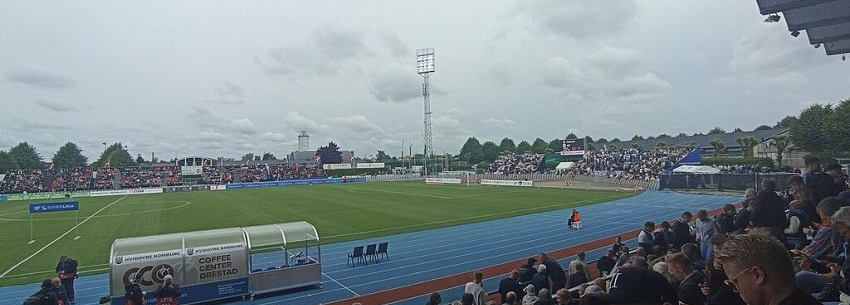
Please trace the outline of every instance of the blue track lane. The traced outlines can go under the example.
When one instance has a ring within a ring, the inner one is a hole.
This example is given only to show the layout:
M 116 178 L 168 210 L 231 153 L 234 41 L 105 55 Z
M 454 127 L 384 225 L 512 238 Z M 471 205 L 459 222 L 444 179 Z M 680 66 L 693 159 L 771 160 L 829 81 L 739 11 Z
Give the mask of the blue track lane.
M 583 231 L 569 230 L 565 224 L 570 210 L 561 210 L 384 237 L 327 245 L 322 248 L 324 280 L 321 288 L 262 298 L 251 301 L 237 301 L 229 304 L 254 305 L 287 304 L 299 305 L 326 303 L 404 286 L 526 258 L 541 252 L 548 252 L 639 229 L 645 221 L 661 221 L 677 218 L 684 210 L 713 209 L 720 208 L 723 204 L 737 202 L 740 198 L 723 196 L 691 195 L 669 192 L 652 191 L 634 197 L 581 207 L 583 218 Z M 108 292 L 108 278 L 106 273 L 80 277 L 75 284 L 78 305 L 93 305 Z M 347 264 L 347 254 L 355 246 L 375 243 L 388 241 L 390 260 L 353 268 Z M 0 304 L 20 304 L 24 298 L 38 290 L 38 283 L 23 285 L 0 287 Z M 280 253 L 253 256 L 254 266 L 279 265 Z M 463 289 L 456 287 L 442 292 L 444 301 L 460 298 Z M 425 304 L 427 295 L 398 302 L 395 304 Z M 485 289 L 494 291 L 501 276 L 485 281 Z M 602 248 L 588 254 L 589 259 L 599 258 Z M 572 258 L 566 258 L 560 261 L 565 267 Z

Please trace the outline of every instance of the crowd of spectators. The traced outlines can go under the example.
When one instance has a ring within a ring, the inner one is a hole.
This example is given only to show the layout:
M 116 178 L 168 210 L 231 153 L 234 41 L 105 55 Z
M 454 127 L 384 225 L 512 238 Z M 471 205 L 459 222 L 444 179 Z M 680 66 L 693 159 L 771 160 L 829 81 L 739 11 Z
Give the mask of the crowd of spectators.
M 673 222 L 646 222 L 639 232 L 637 239 L 638 247 L 632 252 L 619 238 L 596 263 L 594 272 L 589 273 L 583 252 L 564 271 L 560 264 L 543 254 L 533 257 L 499 282 L 498 299 L 503 304 L 515 305 L 562 304 L 617 304 L 728 305 L 847 304 L 850 299 L 850 261 L 847 256 L 850 245 L 850 193 L 845 175 L 836 166 L 829 166 L 822 170 L 816 159 L 807 159 L 802 175 L 791 177 L 791 194 L 783 194 L 776 189 L 776 181 L 764 180 L 761 190 L 749 189 L 739 205 L 727 204 L 715 213 L 704 210 L 683 213 Z M 482 297 L 484 275 L 476 271 L 472 281 L 465 285 L 465 293 L 461 299 L 449 304 L 497 304 L 495 296 Z M 432 295 L 431 300 L 441 300 L 440 295 Z
M 490 164 L 487 170 L 488 173 L 504 175 L 521 174 L 529 174 L 538 172 L 540 164 L 543 160 L 543 154 L 510 154 L 500 156 Z
M 151 166 L 111 168 L 102 168 L 95 171 L 87 168 L 28 170 L 12 171 L 2 175 L 0 179 L 0 193 L 8 194 L 12 193 L 65 192 L 88 190 L 109 190 L 117 188 L 132 188 L 174 186 L 183 184 L 183 175 L 180 167 L 173 165 L 155 165 Z M 198 184 L 226 184 L 236 182 L 256 182 L 327 177 L 319 164 L 274 164 L 270 165 L 262 164 L 218 167 L 220 166 L 203 166 L 203 175 Z
M 647 180 L 657 180 L 664 169 L 672 166 L 691 151 L 686 147 L 658 147 L 647 151 L 643 151 L 636 149 L 604 149 L 587 151 L 584 157 L 575 163 L 569 172 L 573 174 L 600 176 L 616 178 Z

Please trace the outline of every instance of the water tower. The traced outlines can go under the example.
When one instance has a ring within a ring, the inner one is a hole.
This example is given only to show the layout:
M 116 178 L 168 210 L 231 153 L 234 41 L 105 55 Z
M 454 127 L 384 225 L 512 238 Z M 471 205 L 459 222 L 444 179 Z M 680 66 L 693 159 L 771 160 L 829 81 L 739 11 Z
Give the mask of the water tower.
M 308 151 L 310 146 L 309 141 L 309 135 L 305 132 L 307 131 L 301 130 L 298 136 L 298 151 Z

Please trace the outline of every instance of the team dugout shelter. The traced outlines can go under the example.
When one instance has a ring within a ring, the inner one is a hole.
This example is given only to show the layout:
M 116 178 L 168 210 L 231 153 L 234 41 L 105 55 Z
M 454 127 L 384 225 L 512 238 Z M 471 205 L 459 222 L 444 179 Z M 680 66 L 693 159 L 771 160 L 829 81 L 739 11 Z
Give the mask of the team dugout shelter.
M 321 250 L 318 233 L 314 226 L 307 222 L 297 222 L 191 232 L 117 239 L 113 242 L 110 253 L 110 302 L 114 305 L 124 305 L 125 286 L 130 284 L 132 279 L 137 279 L 143 291 L 147 292 L 146 303 L 153 303 L 153 293 L 162 283 L 165 276 L 172 275 L 174 283 L 180 286 L 181 292 L 180 304 L 190 304 L 238 297 L 253 299 L 255 295 L 277 291 L 321 285 Z

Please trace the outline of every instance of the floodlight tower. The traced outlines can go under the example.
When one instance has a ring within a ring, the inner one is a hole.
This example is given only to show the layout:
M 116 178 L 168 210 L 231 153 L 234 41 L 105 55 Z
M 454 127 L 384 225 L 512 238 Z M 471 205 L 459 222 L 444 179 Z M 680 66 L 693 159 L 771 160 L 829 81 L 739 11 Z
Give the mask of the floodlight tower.
M 434 48 L 417 49 L 417 73 L 423 77 L 422 93 L 424 98 L 424 130 L 423 134 L 424 140 L 424 151 L 425 155 L 423 159 L 427 160 L 430 155 L 433 155 L 431 119 L 430 94 L 430 87 L 429 80 L 430 74 L 435 72 Z M 427 161 L 424 163 L 425 175 L 428 176 Z

